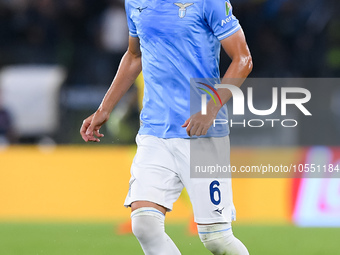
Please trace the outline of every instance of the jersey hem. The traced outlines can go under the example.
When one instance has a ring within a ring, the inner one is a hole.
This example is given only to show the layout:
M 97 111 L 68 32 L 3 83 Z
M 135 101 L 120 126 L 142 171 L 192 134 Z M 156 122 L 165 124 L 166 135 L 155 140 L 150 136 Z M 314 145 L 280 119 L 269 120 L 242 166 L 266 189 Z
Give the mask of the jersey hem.
M 229 135 L 230 133 L 229 131 L 217 134 L 209 134 L 202 136 L 197 136 L 191 137 L 187 135 L 164 135 L 157 135 L 152 133 L 144 132 L 146 133 L 138 131 L 138 134 L 141 135 L 150 135 L 158 138 L 167 139 L 179 138 L 186 139 L 193 139 L 202 138 L 219 137 L 224 137 Z

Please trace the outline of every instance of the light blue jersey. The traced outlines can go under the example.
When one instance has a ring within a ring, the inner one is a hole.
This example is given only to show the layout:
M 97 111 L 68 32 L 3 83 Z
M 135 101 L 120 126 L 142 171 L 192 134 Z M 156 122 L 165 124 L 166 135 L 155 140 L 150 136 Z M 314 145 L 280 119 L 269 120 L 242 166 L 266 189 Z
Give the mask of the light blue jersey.
M 196 88 L 190 88 L 190 78 L 220 78 L 219 67 L 220 41 L 232 35 L 240 29 L 239 21 L 232 15 L 232 8 L 228 0 L 186 0 L 185 2 L 174 0 L 126 0 L 125 5 L 130 36 L 139 37 L 142 55 L 142 64 L 145 86 L 144 91 L 143 108 L 141 114 L 141 126 L 138 134 L 145 135 L 151 135 L 162 138 L 189 138 L 185 129 L 180 126 L 190 117 L 190 97 L 200 102 L 203 91 Z M 221 137 L 229 134 L 229 129 L 227 125 L 220 125 L 216 128 L 211 127 L 208 132 L 207 137 Z M 217 119 L 227 119 L 227 109 L 224 105 L 218 114 Z M 192 81 L 192 86 L 197 86 Z

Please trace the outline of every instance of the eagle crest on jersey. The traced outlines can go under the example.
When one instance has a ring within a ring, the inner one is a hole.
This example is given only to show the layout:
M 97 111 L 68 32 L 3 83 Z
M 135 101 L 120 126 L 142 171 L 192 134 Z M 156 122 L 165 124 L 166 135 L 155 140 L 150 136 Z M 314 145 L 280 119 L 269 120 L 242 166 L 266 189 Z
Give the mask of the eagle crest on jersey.
M 184 18 L 186 14 L 186 8 L 194 4 L 195 3 L 184 3 L 186 4 L 178 3 L 174 3 L 175 5 L 179 7 L 179 16 L 180 18 Z

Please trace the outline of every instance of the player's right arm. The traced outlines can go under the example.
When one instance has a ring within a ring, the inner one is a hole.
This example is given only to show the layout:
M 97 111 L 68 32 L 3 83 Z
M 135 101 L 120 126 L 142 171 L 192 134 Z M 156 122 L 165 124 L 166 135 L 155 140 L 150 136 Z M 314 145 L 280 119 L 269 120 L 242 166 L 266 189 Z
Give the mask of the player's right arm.
M 102 125 L 108 120 L 111 113 L 113 109 L 119 101 L 128 90 L 134 82 L 142 70 L 141 57 L 139 38 L 130 36 L 129 39 L 129 46 L 127 51 L 122 59 L 116 75 L 111 85 L 103 99 L 99 107 L 96 112 L 84 120 L 80 130 L 80 134 L 85 142 L 91 141 L 96 142 L 100 142 L 99 138 L 105 136 L 99 132 Z

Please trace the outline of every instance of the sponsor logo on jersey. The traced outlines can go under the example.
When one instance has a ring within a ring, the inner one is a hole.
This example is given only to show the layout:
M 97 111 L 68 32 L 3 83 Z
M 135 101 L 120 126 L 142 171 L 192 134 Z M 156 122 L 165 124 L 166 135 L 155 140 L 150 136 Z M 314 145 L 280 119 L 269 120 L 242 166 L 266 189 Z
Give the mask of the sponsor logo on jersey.
M 222 28 L 223 26 L 231 21 L 233 17 L 231 16 L 230 16 L 232 9 L 232 5 L 227 1 L 225 2 L 226 14 L 227 18 L 222 20 L 221 23 Z
M 226 24 L 230 22 L 233 18 L 232 16 L 228 17 L 226 19 L 222 20 L 221 25 L 222 27 Z
M 178 14 L 180 18 L 184 18 L 186 14 L 186 8 L 194 4 L 195 3 L 184 3 L 186 4 L 178 3 L 174 3 L 175 5 L 179 7 L 179 14 Z
M 226 16 L 229 16 L 230 12 L 232 9 L 232 8 L 231 4 L 227 1 L 225 2 L 226 12 Z
M 140 7 L 136 8 L 140 13 L 145 9 L 149 7 L 147 6 L 145 7 Z

